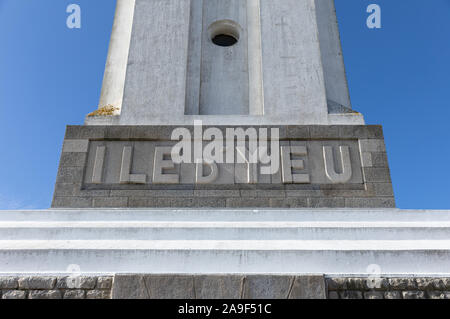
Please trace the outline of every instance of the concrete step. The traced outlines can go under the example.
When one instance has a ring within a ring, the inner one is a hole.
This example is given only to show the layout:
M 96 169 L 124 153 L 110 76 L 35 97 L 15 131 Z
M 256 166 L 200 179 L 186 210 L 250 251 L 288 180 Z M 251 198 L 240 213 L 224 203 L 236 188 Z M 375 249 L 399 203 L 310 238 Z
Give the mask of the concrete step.
M 337 210 L 174 210 L 58 210 L 36 211 L 0 211 L 0 274 L 29 273 L 64 274 L 75 265 L 84 273 L 206 273 L 340 274 L 355 275 L 373 274 L 373 264 L 383 274 L 389 275 L 402 274 L 450 276 L 450 211 L 403 211 L 394 209 L 378 210 L 344 209 Z
M 315 221 L 356 222 L 372 221 L 379 222 L 389 221 L 422 222 L 428 221 L 435 222 L 450 222 L 450 211 L 416 210 L 382 209 L 268 209 L 181 209 L 81 209 L 63 210 L 53 209 L 51 210 L 17 211 L 0 211 L 0 221 L 53 221 L 80 221 L 84 222 L 93 221 L 180 221 L 198 221 L 205 222 L 210 221 L 214 222 L 221 221 L 256 221 L 260 222 L 269 221 L 279 221 L 283 222 L 294 221 L 302 221 L 311 222 Z
M 131 241 L 76 241 L 0 241 L 0 273 L 6 274 L 17 273 L 37 273 L 58 274 L 65 273 L 75 265 L 84 273 L 136 273 L 221 274 L 225 273 L 270 274 L 328 274 L 373 275 L 373 269 L 379 269 L 380 274 L 391 275 L 399 274 L 449 276 L 450 262 L 450 241 L 291 241 Z
M 103 222 L 99 221 L 85 222 L 51 222 L 45 221 L 23 222 L 0 222 L 0 240 L 7 240 L 146 240 L 450 240 L 450 222 L 338 222 L 193 222 L 155 222 L 143 221 Z

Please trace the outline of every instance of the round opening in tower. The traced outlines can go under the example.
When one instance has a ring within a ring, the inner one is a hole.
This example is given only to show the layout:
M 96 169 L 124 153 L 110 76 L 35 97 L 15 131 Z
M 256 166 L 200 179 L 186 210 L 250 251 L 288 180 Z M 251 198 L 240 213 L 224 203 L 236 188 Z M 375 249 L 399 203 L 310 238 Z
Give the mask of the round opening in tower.
M 242 29 L 236 22 L 229 20 L 220 20 L 212 23 L 208 29 L 211 41 L 218 46 L 225 47 L 229 47 L 234 45 L 238 43 Z
M 224 34 L 220 34 L 216 36 L 215 36 L 212 40 L 213 43 L 219 46 L 226 47 L 232 46 L 236 44 L 238 41 L 236 38 L 231 35 Z

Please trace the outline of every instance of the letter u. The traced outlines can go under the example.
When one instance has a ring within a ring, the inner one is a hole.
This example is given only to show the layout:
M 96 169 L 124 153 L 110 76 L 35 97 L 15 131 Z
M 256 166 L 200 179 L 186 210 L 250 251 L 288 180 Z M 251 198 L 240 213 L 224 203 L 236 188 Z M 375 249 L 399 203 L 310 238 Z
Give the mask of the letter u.
M 334 163 L 333 147 L 328 146 L 324 146 L 323 149 L 325 168 L 326 175 L 330 181 L 334 184 L 340 184 L 349 182 L 352 176 L 352 169 L 350 155 L 350 148 L 347 146 L 339 146 L 340 151 L 342 166 L 342 173 L 338 174 L 336 171 Z

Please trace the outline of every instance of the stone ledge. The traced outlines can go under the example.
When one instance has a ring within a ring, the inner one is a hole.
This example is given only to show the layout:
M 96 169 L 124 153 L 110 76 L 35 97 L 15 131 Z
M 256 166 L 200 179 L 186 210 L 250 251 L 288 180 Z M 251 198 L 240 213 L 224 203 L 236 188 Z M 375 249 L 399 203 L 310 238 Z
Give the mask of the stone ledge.
M 55 196 L 51 208 L 150 208 L 148 207 L 157 208 L 395 208 L 395 200 L 393 196 L 363 197 L 353 197 L 347 194 L 339 194 L 347 197 L 303 197 L 299 196 L 285 197 L 239 197 L 233 196 L 223 197 L 218 196 L 190 197 L 95 197 Z M 357 196 L 363 196 L 366 194 L 360 194 Z
M 383 130 L 381 126 L 377 125 L 307 125 L 304 126 L 300 125 L 259 125 L 251 126 L 245 125 L 241 126 L 237 125 L 221 126 L 215 126 L 225 134 L 227 128 L 241 128 L 246 129 L 250 127 L 258 128 L 278 128 L 280 132 L 280 139 L 326 139 L 330 138 L 355 139 L 384 139 Z M 98 140 L 106 139 L 137 140 L 170 140 L 172 132 L 175 128 L 182 127 L 187 129 L 193 134 L 193 125 L 177 125 L 173 126 L 163 125 L 141 126 L 143 125 L 131 126 L 117 126 L 105 125 L 101 126 L 91 125 L 77 126 L 69 125 L 66 129 L 65 140 L 81 140 L 85 139 Z M 204 125 L 203 128 L 207 129 L 212 126 Z

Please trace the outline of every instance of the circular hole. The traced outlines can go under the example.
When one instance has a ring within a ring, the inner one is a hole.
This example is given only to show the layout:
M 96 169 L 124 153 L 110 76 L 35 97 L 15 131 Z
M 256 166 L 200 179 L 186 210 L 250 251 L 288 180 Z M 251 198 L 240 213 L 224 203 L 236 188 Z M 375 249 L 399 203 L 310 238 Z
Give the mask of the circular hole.
M 232 46 L 236 44 L 238 41 L 236 38 L 231 35 L 223 34 L 218 34 L 220 35 L 216 35 L 212 40 L 213 43 L 219 46 L 226 47 Z
M 213 43 L 218 46 L 225 47 L 229 47 L 237 44 L 240 38 L 241 28 L 236 22 L 229 20 L 220 20 L 212 23 L 208 29 L 210 38 Z

